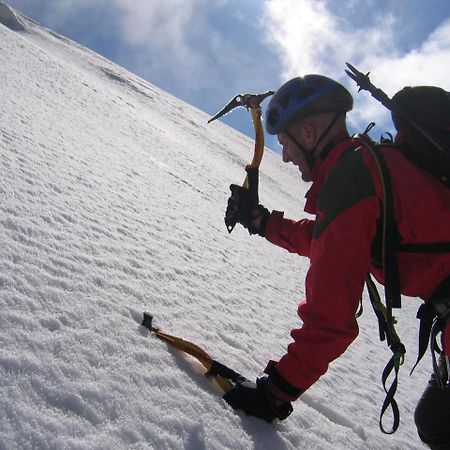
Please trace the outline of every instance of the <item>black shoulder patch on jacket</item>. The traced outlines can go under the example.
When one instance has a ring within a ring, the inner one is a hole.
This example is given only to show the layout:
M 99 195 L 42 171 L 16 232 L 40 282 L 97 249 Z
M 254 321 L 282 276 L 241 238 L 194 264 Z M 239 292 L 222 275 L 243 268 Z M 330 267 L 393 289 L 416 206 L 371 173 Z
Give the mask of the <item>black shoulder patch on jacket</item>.
M 313 238 L 318 239 L 332 221 L 342 212 L 350 208 L 361 200 L 375 195 L 376 193 L 372 178 L 369 170 L 363 161 L 361 152 L 358 149 L 347 153 L 337 162 L 328 175 L 320 192 L 317 204 L 317 213 L 316 220 L 313 231 Z

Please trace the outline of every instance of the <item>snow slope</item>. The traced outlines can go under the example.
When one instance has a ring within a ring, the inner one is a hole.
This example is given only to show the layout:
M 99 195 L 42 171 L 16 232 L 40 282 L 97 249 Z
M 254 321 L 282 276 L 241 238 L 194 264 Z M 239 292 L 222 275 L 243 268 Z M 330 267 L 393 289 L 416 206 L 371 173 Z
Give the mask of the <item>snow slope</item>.
M 245 163 L 251 158 L 253 142 L 217 121 L 207 127 L 207 116 L 87 49 L 44 28 L 0 3 L 0 194 L 0 449 L 295 449 L 423 449 L 412 422 L 413 409 L 428 376 L 429 361 L 424 360 L 412 378 L 407 375 L 415 360 L 417 339 L 416 300 L 404 301 L 399 330 L 409 351 L 397 396 L 402 412 L 402 425 L 394 436 L 383 436 L 378 429 L 378 415 L 384 396 L 380 383 L 381 372 L 390 355 L 384 345 L 378 342 L 376 321 L 367 303 L 358 340 L 297 403 L 290 419 L 272 426 L 233 411 L 221 400 L 217 386 L 205 378 L 199 364 L 155 339 L 138 324 L 144 309 L 155 315 L 155 326 L 203 346 L 212 356 L 252 378 L 261 373 L 267 361 L 281 357 L 290 341 L 289 330 L 299 324 L 296 311 L 309 261 L 289 254 L 238 228 L 229 236 L 222 221 L 230 183 L 243 181 Z M 286 216 L 301 218 L 305 188 L 296 170 L 283 164 L 279 156 L 267 151 L 262 164 L 260 196 L 266 206 L 286 211 Z

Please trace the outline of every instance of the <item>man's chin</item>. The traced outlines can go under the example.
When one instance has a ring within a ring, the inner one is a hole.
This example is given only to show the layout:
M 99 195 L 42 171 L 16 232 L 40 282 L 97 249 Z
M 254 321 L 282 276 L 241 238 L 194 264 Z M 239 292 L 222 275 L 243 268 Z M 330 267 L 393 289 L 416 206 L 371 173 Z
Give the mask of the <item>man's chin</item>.
M 311 182 L 312 180 L 312 178 L 310 174 L 308 174 L 301 172 L 301 176 L 303 181 L 306 182 Z

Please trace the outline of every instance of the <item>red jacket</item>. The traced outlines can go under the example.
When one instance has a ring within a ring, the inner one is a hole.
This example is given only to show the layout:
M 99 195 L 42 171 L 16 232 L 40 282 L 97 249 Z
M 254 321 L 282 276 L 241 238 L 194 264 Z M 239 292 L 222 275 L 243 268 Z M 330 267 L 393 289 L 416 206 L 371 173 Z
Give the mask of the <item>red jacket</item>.
M 302 322 L 301 328 L 292 330 L 291 335 L 294 340 L 288 347 L 287 353 L 269 370 L 272 390 L 281 398 L 292 401 L 312 385 L 327 370 L 329 363 L 341 355 L 358 335 L 358 325 L 355 317 L 368 271 L 380 282 L 384 282 L 382 272 L 373 259 L 372 245 L 377 232 L 377 221 L 380 217 L 381 183 L 373 157 L 360 141 L 349 139 L 338 142 L 325 159 L 316 161 L 313 173 L 313 183 L 306 196 L 305 212 L 317 215 L 315 220 L 301 220 L 297 222 L 284 218 L 281 212 L 272 212 L 266 227 L 266 237 L 269 241 L 290 251 L 311 258 L 306 280 L 306 299 L 299 304 L 298 314 Z M 391 174 L 393 188 L 395 220 L 403 243 L 429 242 L 450 242 L 450 192 L 436 178 L 411 163 L 392 147 L 381 148 Z M 450 275 L 450 254 L 437 254 L 397 253 L 402 294 L 427 300 L 439 284 Z

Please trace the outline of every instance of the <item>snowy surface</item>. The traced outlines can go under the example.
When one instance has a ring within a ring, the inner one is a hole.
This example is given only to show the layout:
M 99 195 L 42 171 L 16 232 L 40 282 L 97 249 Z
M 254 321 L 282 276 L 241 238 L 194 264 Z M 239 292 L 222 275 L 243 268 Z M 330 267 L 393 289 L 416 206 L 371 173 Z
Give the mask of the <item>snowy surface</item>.
M 378 339 L 377 323 L 367 301 L 358 340 L 296 404 L 294 413 L 286 421 L 272 425 L 233 411 L 221 398 L 217 386 L 205 378 L 200 364 L 163 344 L 138 324 L 143 311 L 154 313 L 156 326 L 199 344 L 214 357 L 251 378 L 260 374 L 268 360 L 281 358 L 290 339 L 289 330 L 300 325 L 296 311 L 309 261 L 288 253 L 238 228 L 229 236 L 222 221 L 230 182 L 242 183 L 245 166 L 252 154 L 253 142 L 217 121 L 207 126 L 207 116 L 94 53 L 54 33 L 0 4 L 0 172 L 0 449 L 297 449 L 423 449 L 413 425 L 412 412 L 428 377 L 429 361 L 425 358 L 412 378 L 408 374 L 415 360 L 417 343 L 416 300 L 405 298 L 398 328 L 408 350 L 397 395 L 403 419 L 398 433 L 387 437 L 378 430 L 378 417 L 384 394 L 380 384 L 381 371 L 391 354 Z M 266 151 L 261 170 L 261 201 L 268 207 L 283 210 L 292 218 L 301 218 L 305 187 L 294 168 L 284 165 L 278 155 Z

